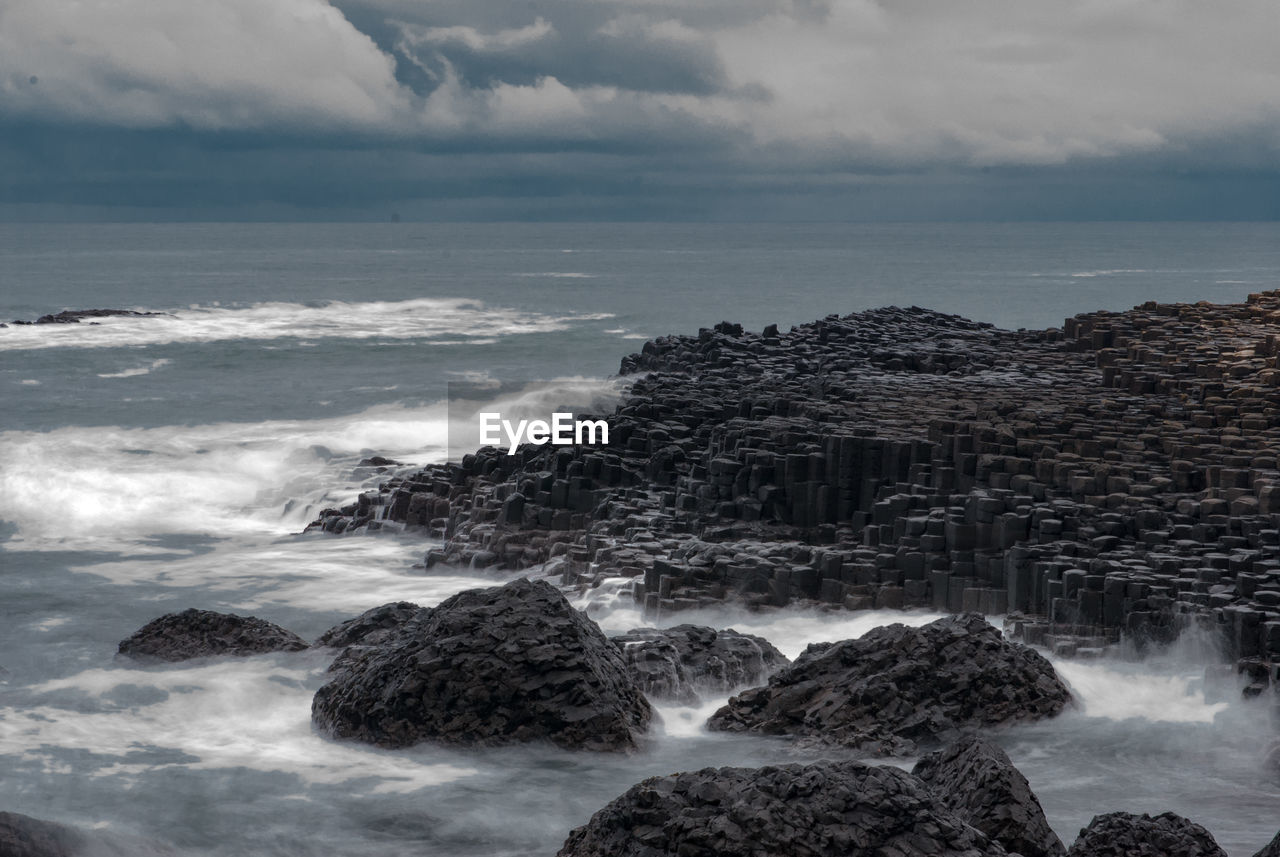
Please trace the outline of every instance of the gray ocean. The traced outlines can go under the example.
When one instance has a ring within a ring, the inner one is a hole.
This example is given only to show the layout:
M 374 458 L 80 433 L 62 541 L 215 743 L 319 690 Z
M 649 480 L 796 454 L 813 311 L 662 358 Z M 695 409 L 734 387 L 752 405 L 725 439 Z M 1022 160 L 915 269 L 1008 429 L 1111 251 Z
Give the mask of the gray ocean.
M 700 708 L 665 707 L 651 748 L 628 757 L 575 754 L 542 747 L 465 752 L 426 746 L 396 753 L 324 740 L 311 732 L 308 707 L 330 658 L 317 652 L 149 668 L 115 660 L 116 643 L 159 614 L 189 607 L 257 614 L 312 639 L 338 620 L 400 598 L 430 606 L 457 591 L 505 579 L 488 573 L 420 568 L 427 540 L 398 534 L 338 537 L 299 534 L 319 509 L 348 502 L 378 478 L 355 464 L 372 453 L 419 465 L 446 455 L 446 388 L 452 381 L 516 391 L 504 405 L 534 412 L 554 401 L 608 401 L 619 361 L 649 338 L 735 320 L 755 330 L 890 304 L 923 306 L 1012 327 L 1055 326 L 1072 313 L 1158 301 L 1233 301 L 1280 284 L 1280 224 L 919 224 L 889 225 L 389 224 L 0 225 L 0 322 L 70 309 L 109 307 L 161 312 L 161 316 L 0 330 L 0 809 L 163 841 L 190 855 L 548 855 L 598 807 L 646 776 L 705 766 L 801 760 L 805 754 L 768 739 L 707 734 L 701 724 L 721 699 Z M 1204 640 L 1187 639 L 1174 650 L 1143 660 L 1055 661 L 1082 705 L 1050 722 L 1011 729 L 1000 736 L 1068 844 L 1096 812 L 1174 810 L 1206 826 L 1231 855 L 1250 856 L 1280 828 L 1280 781 L 1258 752 L 1275 734 L 1260 707 L 1203 693 Z M 891 621 L 927 622 L 930 614 L 808 612 L 797 609 L 759 616 L 724 610 L 678 618 L 763 634 L 792 657 L 810 642 L 846 638 Z M 608 632 L 644 624 L 625 594 L 604 586 L 579 601 Z

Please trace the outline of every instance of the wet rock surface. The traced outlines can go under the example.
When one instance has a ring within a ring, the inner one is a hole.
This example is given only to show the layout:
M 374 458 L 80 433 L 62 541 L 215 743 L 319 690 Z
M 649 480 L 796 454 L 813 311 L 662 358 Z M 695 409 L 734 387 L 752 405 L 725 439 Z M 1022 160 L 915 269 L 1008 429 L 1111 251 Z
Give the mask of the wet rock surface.
M 619 647 L 640 688 L 651 697 L 695 705 L 700 699 L 699 692 L 713 695 L 760 683 L 791 662 L 767 640 L 731 629 L 719 630 L 702 626 L 681 625 L 666 629 L 639 628 L 611 638 Z
M 1064 656 L 1090 654 L 1125 637 L 1139 646 L 1168 642 L 1188 627 L 1208 628 L 1257 694 L 1274 684 L 1280 658 L 1280 404 L 1280 292 L 1263 292 L 1240 304 L 1145 304 L 1125 312 L 1095 312 L 1068 318 L 1060 329 L 1010 331 L 918 308 L 886 308 L 755 333 L 726 322 L 693 335 L 660 337 L 622 361 L 621 372 L 635 379 L 612 416 L 609 445 L 575 447 L 523 446 L 513 455 L 488 447 L 453 463 L 393 477 L 346 508 L 326 510 L 311 528 L 336 533 L 391 526 L 415 528 L 446 541 L 426 562 L 508 569 L 548 562 L 564 586 L 591 586 L 606 578 L 629 578 L 636 599 L 653 616 L 727 601 L 758 609 L 794 604 L 860 608 L 924 607 L 948 612 L 1017 613 L 1009 631 Z
M 298 651 L 310 647 L 307 642 L 291 632 L 265 620 L 191 608 L 179 613 L 167 614 L 152 621 L 119 644 L 118 653 L 139 661 L 160 661 L 177 662 L 195 658 L 218 656 L 246 656 L 271 652 Z
M 1067 853 L 1067 857 L 1228 857 L 1206 829 L 1169 811 L 1156 816 L 1121 812 L 1098 815 L 1085 827 Z
M 570 834 L 558 857 L 792 857 L 798 855 L 884 854 L 899 857 L 996 857 L 1007 852 L 943 807 L 917 778 L 898 769 L 852 762 L 821 762 L 806 766 L 707 769 L 645 780 L 618 797 Z
M 100 831 L 88 833 L 77 828 L 10 812 L 0 812 L 0 854 L 4 857 L 169 857 L 177 852 L 158 844 L 119 837 Z
M 712 730 L 795 736 L 808 742 L 837 744 L 881 755 L 911 754 L 926 746 L 956 739 L 968 730 L 1048 717 L 1062 711 L 1071 697 L 1047 660 L 1029 647 L 1008 642 L 981 615 L 966 614 L 940 619 L 916 629 L 897 624 L 874 629 L 858 639 L 811 646 L 789 667 L 773 675 L 767 685 L 736 695 L 707 722 Z
M 924 782 L 937 799 L 960 818 L 1012 852 L 1028 857 L 1062 857 L 1066 849 L 1050 827 L 1039 802 L 1026 779 L 1001 748 L 979 737 L 970 736 L 920 759 L 911 772 Z
M 521 579 L 500 587 L 466 591 L 443 601 L 422 621 L 413 620 L 383 645 L 349 648 L 330 671 L 334 678 L 314 695 L 312 723 L 325 735 L 388 747 L 403 747 L 429 740 L 453 745 L 482 746 L 545 740 L 564 748 L 610 751 L 631 750 L 642 739 L 651 719 L 651 708 L 631 676 L 619 650 L 590 619 L 570 605 L 558 589 L 546 582 Z
M 358 645 L 367 646 L 381 645 L 403 632 L 406 625 L 412 621 L 420 623 L 430 616 L 431 610 L 410 602 L 390 603 L 373 608 L 351 619 L 338 624 L 326 631 L 317 638 L 315 645 L 338 648 Z

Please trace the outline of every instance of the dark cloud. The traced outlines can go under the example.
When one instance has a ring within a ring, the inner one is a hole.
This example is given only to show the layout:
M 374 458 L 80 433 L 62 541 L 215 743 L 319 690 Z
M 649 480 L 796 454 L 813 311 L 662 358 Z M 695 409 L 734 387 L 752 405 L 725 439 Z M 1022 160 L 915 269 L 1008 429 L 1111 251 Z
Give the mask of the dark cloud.
M 695 4 L 657 0 L 332 0 L 216 0 L 159 9 L 147 0 L 84 0 L 73 17 L 45 0 L 8 0 L 0 9 L 0 215 L 112 212 L 127 216 L 381 217 L 391 205 L 414 217 L 690 217 L 728 219 L 797 219 L 1274 217 L 1280 148 L 1280 54 L 1274 51 L 1272 0 L 1241 0 L 1229 14 L 1195 0 L 1132 0 L 1123 4 L 1063 4 L 1040 0 L 976 0 L 967 4 L 849 0 L 706 0 Z

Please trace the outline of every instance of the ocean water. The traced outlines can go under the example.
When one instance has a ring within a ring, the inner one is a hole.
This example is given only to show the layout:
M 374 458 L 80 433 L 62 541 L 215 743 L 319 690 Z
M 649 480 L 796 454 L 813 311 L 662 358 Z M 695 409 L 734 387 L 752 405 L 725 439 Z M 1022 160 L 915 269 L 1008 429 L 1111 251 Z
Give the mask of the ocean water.
M 165 314 L 76 325 L 0 328 L 0 809 L 167 841 L 189 855 L 529 855 L 554 853 L 570 829 L 642 777 L 695 767 L 806 758 L 778 741 L 708 734 L 700 726 L 718 700 L 696 709 L 664 708 L 650 748 L 620 759 L 529 747 L 469 753 L 426 746 L 393 753 L 323 740 L 310 731 L 308 706 L 328 661 L 318 652 L 143 669 L 114 659 L 116 643 L 156 615 L 189 606 L 254 613 L 312 638 L 335 622 L 392 599 L 428 604 L 504 577 L 418 568 L 429 542 L 393 534 L 344 538 L 298 535 L 319 509 L 346 502 L 379 477 L 355 464 L 373 452 L 420 465 L 445 456 L 447 383 L 500 381 L 512 390 L 509 407 L 534 413 L 556 402 L 608 402 L 619 360 L 651 337 L 734 320 L 754 329 L 889 304 L 926 306 L 1012 327 L 1057 325 L 1070 313 L 1156 301 L 1233 301 L 1280 284 L 1280 227 L 1275 224 L 553 225 L 456 224 L 230 225 L 0 225 L 0 321 L 74 308 L 123 307 Z M 1067 843 L 1096 812 L 1174 810 L 1206 825 L 1231 855 L 1250 855 L 1280 828 L 1280 778 L 1263 763 L 1273 728 L 1256 706 L 1204 696 L 1200 653 L 1190 645 L 1156 659 L 1057 663 L 1083 704 L 1054 720 L 1000 735 Z M 927 622 L 929 615 L 790 611 L 762 616 L 721 610 L 696 619 L 764 635 L 792 655 L 812 641 L 850 637 L 887 621 Z M 633 607 L 606 587 L 581 603 L 609 631 L 643 624 Z

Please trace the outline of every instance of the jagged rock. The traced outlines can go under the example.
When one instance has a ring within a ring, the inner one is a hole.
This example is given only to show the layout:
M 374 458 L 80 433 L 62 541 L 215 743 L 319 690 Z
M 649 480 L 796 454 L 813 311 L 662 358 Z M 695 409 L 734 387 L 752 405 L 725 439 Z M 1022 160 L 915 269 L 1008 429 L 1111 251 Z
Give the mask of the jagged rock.
M 1205 828 L 1171 812 L 1166 812 L 1154 817 L 1123 812 L 1114 812 L 1094 817 L 1067 852 L 1067 857 L 1228 857 Z
M 812 742 L 840 744 L 879 754 L 912 754 L 919 745 L 953 740 L 967 729 L 1057 715 L 1071 697 L 1047 660 L 1028 647 L 1010 643 L 978 614 L 967 614 L 940 619 L 918 628 L 895 624 L 874 629 L 861 638 L 813 648 L 771 678 L 767 686 L 742 692 L 712 716 L 708 725 L 717 730 L 798 736 Z
M 175 854 L 174 850 L 158 844 L 126 838 L 99 831 L 87 833 L 77 828 L 10 812 L 0 812 L 0 854 L 4 857 L 164 857 Z
M 316 641 L 316 646 L 340 648 L 356 645 L 380 645 L 401 632 L 406 624 L 413 620 L 421 622 L 430 616 L 431 610 L 410 602 L 403 601 L 385 604 L 366 611 L 358 616 L 338 624 L 324 632 Z
M 1266 845 L 1258 852 L 1253 857 L 1280 857 L 1280 832 L 1278 832 L 1271 842 Z
M 140 661 L 179 661 L 208 656 L 245 656 L 270 652 L 303 650 L 309 647 L 308 643 L 294 633 L 261 619 L 192 608 L 179 613 L 167 614 L 152 621 L 119 644 L 118 653 Z
M 869 854 L 903 857 L 997 857 L 1007 852 L 942 806 L 917 778 L 899 769 L 847 761 L 825 761 L 803 766 L 797 764 L 759 768 L 712 768 L 644 780 L 594 814 L 587 824 L 572 831 L 557 857 L 794 857 L 799 854 L 826 857 Z
M 542 740 L 570 749 L 627 750 L 635 747 L 651 721 L 651 708 L 629 673 L 619 651 L 590 619 L 572 607 L 558 590 L 544 581 L 521 579 L 500 587 L 470 590 L 445 600 L 409 634 L 396 636 L 385 646 L 365 647 L 336 667 L 335 678 L 315 693 L 312 721 L 324 734 L 393 748 L 429 740 L 458 745 L 493 745 Z
M 642 690 L 651 697 L 672 700 L 687 704 L 697 704 L 699 689 L 716 695 L 763 682 L 774 672 L 791 662 L 766 639 L 728 629 L 718 631 L 712 628 L 685 624 L 666 629 L 641 628 L 613 637 Z
M 1050 827 L 1039 802 L 1026 779 L 1012 763 L 1003 749 L 981 738 L 970 736 L 920 759 L 912 772 L 924 782 L 937 799 L 963 820 L 1006 848 L 1025 857 L 1061 857 L 1066 849 Z

